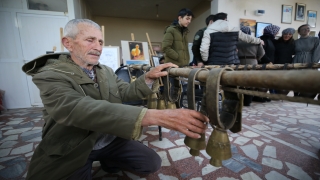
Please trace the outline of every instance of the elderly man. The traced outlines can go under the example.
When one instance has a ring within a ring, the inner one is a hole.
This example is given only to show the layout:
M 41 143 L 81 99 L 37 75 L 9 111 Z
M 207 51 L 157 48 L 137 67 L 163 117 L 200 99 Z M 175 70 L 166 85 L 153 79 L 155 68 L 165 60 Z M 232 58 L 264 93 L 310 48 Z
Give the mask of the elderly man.
M 83 19 L 75 19 L 68 22 L 65 28 L 65 35 L 62 39 L 63 45 L 68 49 L 70 53 L 51 54 L 40 57 L 24 65 L 23 70 L 29 75 L 33 75 L 33 81 L 39 89 L 44 106 L 43 115 L 45 122 L 43 129 L 42 140 L 35 150 L 28 172 L 27 179 L 91 179 L 92 161 L 100 161 L 103 169 L 108 172 L 117 172 L 120 168 L 140 173 L 148 174 L 157 171 L 161 165 L 161 160 L 157 153 L 136 140 L 140 137 L 143 126 L 156 125 L 179 131 L 193 138 L 200 138 L 199 134 L 205 132 L 206 126 L 204 122 L 208 122 L 208 118 L 198 112 L 186 109 L 166 110 L 149 109 L 121 104 L 123 100 L 128 101 L 144 97 L 158 90 L 158 83 L 156 79 L 167 74 L 163 69 L 170 67 L 178 67 L 170 63 L 157 66 L 134 82 L 129 84 L 119 79 L 109 67 L 99 64 L 99 59 L 102 49 L 103 41 L 100 26 L 91 20 Z

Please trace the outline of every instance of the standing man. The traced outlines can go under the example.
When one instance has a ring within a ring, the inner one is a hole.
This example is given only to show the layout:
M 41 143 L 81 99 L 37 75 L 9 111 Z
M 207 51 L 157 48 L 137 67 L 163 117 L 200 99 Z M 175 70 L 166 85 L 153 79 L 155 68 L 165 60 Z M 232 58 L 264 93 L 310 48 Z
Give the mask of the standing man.
M 181 67 L 189 65 L 190 59 L 190 57 L 188 49 L 188 41 L 187 36 L 188 32 L 189 32 L 187 27 L 191 22 L 192 19 L 194 15 L 193 14 L 189 9 L 184 8 L 179 11 L 178 15 L 178 19 L 174 20 L 172 24 L 165 29 L 165 31 L 162 43 L 162 49 L 165 54 L 165 63 L 170 62 L 175 64 Z
M 161 71 L 167 67 L 178 67 L 170 62 L 156 67 L 130 84 L 123 81 L 116 76 L 112 69 L 99 63 L 99 58 L 101 54 L 103 45 L 102 34 L 100 26 L 91 20 L 83 19 L 75 19 L 68 22 L 64 30 L 65 34 L 61 41 L 70 53 L 49 54 L 38 58 L 24 65 L 23 69 L 25 73 L 33 76 L 33 81 L 39 89 L 41 98 L 44 105 L 43 116 L 45 123 L 43 127 L 42 140 L 35 150 L 28 170 L 27 179 L 69 179 L 74 180 L 91 179 L 92 161 L 100 161 L 103 170 L 110 172 L 116 172 L 122 169 L 147 174 L 157 171 L 161 166 L 161 159 L 155 151 L 136 141 L 141 136 L 142 126 L 157 125 L 179 131 L 193 138 L 200 138 L 200 134 L 205 132 L 206 126 L 203 122 L 208 122 L 208 118 L 195 111 L 186 109 L 166 110 L 149 109 L 122 104 L 123 101 L 129 101 L 138 99 L 158 91 L 158 78 L 168 74 Z
M 201 56 L 200 49 L 201 44 L 204 32 L 207 28 L 208 26 L 214 22 L 214 15 L 209 15 L 206 19 L 205 21 L 206 25 L 207 26 L 197 31 L 194 37 L 192 48 L 193 55 L 194 57 L 192 62 L 191 63 L 192 66 L 195 65 L 199 67 L 202 67 L 204 65 L 204 61 L 203 61 Z
M 263 44 L 263 41 L 259 39 L 243 33 L 235 28 L 231 28 L 227 19 L 227 13 L 217 13 L 214 18 L 214 22 L 205 30 L 200 49 L 201 54 L 203 61 L 207 62 L 208 65 L 226 65 L 239 64 L 240 62 L 237 52 L 237 48 L 236 46 L 239 39 L 243 41 L 248 43 L 259 44 Z

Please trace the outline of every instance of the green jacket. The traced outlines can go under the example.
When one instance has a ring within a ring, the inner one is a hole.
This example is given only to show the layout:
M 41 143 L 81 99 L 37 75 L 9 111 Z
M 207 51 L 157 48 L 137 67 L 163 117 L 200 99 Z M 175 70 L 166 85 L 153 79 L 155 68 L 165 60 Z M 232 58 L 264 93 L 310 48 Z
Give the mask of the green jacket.
M 89 155 L 92 150 L 99 135 L 102 133 L 110 134 L 127 139 L 132 139 L 134 130 L 141 124 L 135 123 L 143 118 L 146 110 L 145 108 L 121 104 L 124 101 L 130 101 L 145 97 L 147 95 L 153 93 L 146 84 L 143 75 L 134 82 L 130 84 L 123 81 L 116 76 L 111 68 L 100 64 L 96 66 L 97 83 L 90 79 L 77 64 L 75 64 L 67 53 L 61 54 L 51 54 L 40 57 L 26 64 L 22 67 L 23 71 L 33 76 L 33 81 L 40 90 L 40 94 L 44 107 L 43 112 L 43 116 L 45 123 L 43 129 L 42 140 L 35 150 L 30 165 L 28 172 L 27 179 L 33 179 L 37 180 L 44 179 L 66 179 L 76 170 L 85 164 Z
M 189 65 L 190 59 L 188 50 L 188 46 L 187 33 L 189 32 L 187 28 L 183 28 L 178 24 L 172 24 L 165 29 L 165 31 L 162 43 L 162 49 L 165 54 L 165 63 L 170 62 L 171 62 L 179 66 L 184 66 Z

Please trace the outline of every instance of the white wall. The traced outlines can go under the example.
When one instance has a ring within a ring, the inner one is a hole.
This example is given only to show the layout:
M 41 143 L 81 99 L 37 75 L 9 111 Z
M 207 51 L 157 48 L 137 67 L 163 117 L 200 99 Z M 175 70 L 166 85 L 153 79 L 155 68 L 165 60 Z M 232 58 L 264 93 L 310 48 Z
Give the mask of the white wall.
M 211 2 L 212 9 L 211 13 L 224 12 L 228 14 L 228 21 L 235 27 L 239 27 L 239 18 L 248 19 L 253 19 L 259 22 L 264 22 L 271 23 L 280 27 L 280 33 L 284 29 L 288 28 L 292 28 L 297 29 L 301 25 L 307 23 L 307 15 L 305 14 L 306 18 L 304 22 L 294 20 L 295 8 L 295 3 L 298 1 L 288 0 L 215 0 Z M 320 0 L 300 0 L 297 2 L 306 4 L 306 10 L 314 10 L 318 12 L 317 19 L 316 28 L 311 28 L 311 31 L 316 31 L 318 35 L 320 28 L 320 15 L 319 17 L 320 9 Z M 283 3 L 285 5 L 293 5 L 292 24 L 285 24 L 281 23 L 281 12 Z M 265 10 L 265 15 L 261 16 L 255 16 L 254 11 L 259 9 Z M 213 12 L 213 8 L 215 9 Z
M 27 62 L 27 60 L 23 53 L 20 36 L 19 29 L 19 25 L 17 19 L 17 14 L 27 14 L 48 15 L 68 17 L 69 19 L 73 19 L 75 15 L 69 12 L 73 11 L 74 13 L 73 7 L 69 4 L 73 4 L 73 0 L 67 0 L 68 6 L 68 13 L 60 12 L 47 11 L 31 10 L 28 9 L 27 0 L 0 0 L 0 36 L 2 40 L 0 44 L 0 89 L 5 90 L 4 102 L 4 106 L 9 109 L 31 107 L 31 103 L 30 94 L 34 93 L 29 91 L 28 82 L 27 76 L 23 73 L 21 69 L 23 65 Z M 30 44 L 31 48 L 35 44 Z M 47 43 L 44 40 L 43 43 Z

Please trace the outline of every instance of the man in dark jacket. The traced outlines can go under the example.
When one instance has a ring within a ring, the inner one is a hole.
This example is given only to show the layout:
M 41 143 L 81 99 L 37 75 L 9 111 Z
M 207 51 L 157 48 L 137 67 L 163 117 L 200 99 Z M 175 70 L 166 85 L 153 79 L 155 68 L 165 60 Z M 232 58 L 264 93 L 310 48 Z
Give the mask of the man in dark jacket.
M 202 67 L 204 65 L 204 61 L 203 61 L 201 56 L 200 49 L 201 44 L 204 32 L 207 28 L 208 25 L 212 24 L 214 21 L 214 15 L 209 15 L 206 19 L 205 21 L 206 25 L 207 26 L 203 28 L 197 31 L 194 37 L 192 48 L 193 56 L 193 60 L 190 65 L 192 66 L 197 65 L 195 66 Z
M 161 167 L 161 159 L 156 152 L 136 140 L 141 136 L 142 126 L 157 125 L 179 131 L 193 138 L 200 138 L 200 134 L 205 132 L 206 126 L 203 122 L 208 122 L 208 118 L 196 111 L 186 109 L 164 110 L 148 109 L 141 107 L 125 105 L 122 102 L 140 99 L 158 90 L 158 78 L 168 74 L 161 71 L 167 67 L 178 67 L 171 63 L 159 65 L 129 84 L 118 78 L 114 73 L 112 69 L 99 63 L 99 59 L 103 45 L 102 34 L 100 26 L 91 20 L 83 19 L 75 19 L 68 22 L 65 28 L 65 36 L 61 41 L 70 53 L 61 53 L 45 55 L 27 63 L 23 67 L 24 72 L 33 76 L 32 80 L 39 88 L 42 101 L 44 105 L 43 116 L 45 122 L 43 129 L 42 140 L 35 150 L 28 170 L 27 179 L 70 179 L 74 180 L 85 179 L 92 179 L 91 172 L 93 161 L 100 161 L 103 171 L 114 172 L 123 169 L 145 174 L 153 173 Z
M 201 44 L 200 49 L 201 54 L 203 62 L 204 60 L 209 65 L 224 65 L 239 64 L 240 62 L 239 57 L 238 59 L 237 49 L 236 45 L 239 39 L 243 41 L 248 43 L 259 44 L 263 44 L 263 41 L 257 38 L 251 36 L 244 33 L 238 29 L 230 27 L 228 22 L 226 13 L 217 13 L 214 18 L 214 23 L 208 26 L 204 33 Z

